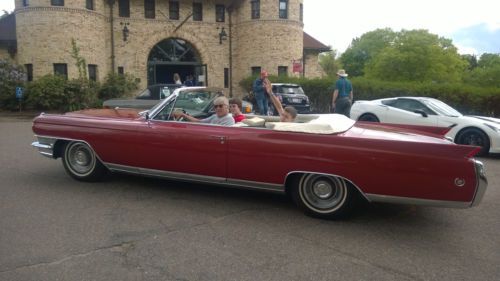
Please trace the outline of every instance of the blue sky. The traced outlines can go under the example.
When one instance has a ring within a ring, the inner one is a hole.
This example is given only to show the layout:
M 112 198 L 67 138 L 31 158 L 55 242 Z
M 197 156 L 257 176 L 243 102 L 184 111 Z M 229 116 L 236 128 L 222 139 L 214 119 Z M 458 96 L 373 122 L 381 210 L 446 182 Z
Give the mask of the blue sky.
M 417 29 L 426 29 L 432 33 L 452 40 L 462 54 L 500 53 L 500 0 L 475 0 L 471 2 L 461 2 L 454 0 L 422 0 L 416 1 L 394 0 L 355 0 L 343 1 L 321 0 L 304 0 L 304 30 L 323 43 L 341 52 L 345 51 L 353 39 L 378 28 L 391 28 L 395 31 Z M 0 10 L 12 11 L 14 7 L 14 0 L 0 0 Z

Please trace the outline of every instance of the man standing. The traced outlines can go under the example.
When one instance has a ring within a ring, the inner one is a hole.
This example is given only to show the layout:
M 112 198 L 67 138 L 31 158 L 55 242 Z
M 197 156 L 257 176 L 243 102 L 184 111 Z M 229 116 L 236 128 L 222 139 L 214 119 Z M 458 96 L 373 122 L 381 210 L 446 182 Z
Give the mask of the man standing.
M 334 109 L 334 113 L 342 114 L 350 118 L 350 112 L 353 99 L 353 90 L 351 82 L 347 78 L 348 74 L 341 68 L 337 73 L 338 79 L 335 84 L 335 89 L 333 94 L 332 105 L 332 109 Z
M 255 80 L 253 84 L 253 92 L 261 115 L 267 115 L 268 113 L 268 101 L 264 82 L 267 80 L 268 75 L 267 71 L 263 70 L 260 74 L 260 77 Z

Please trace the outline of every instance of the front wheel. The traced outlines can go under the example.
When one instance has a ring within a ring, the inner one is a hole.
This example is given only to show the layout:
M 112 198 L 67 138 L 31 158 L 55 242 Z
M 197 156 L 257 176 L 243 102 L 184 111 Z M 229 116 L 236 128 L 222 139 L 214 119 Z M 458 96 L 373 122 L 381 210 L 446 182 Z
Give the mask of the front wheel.
M 89 145 L 82 142 L 74 141 L 66 144 L 63 150 L 62 160 L 64 168 L 70 176 L 77 180 L 84 181 L 99 181 L 106 174 L 107 170 L 97 157 L 95 153 Z
M 356 194 L 352 187 L 342 178 L 328 175 L 310 174 L 304 174 L 298 178 L 292 183 L 291 194 L 292 198 L 297 206 L 302 209 L 305 213 L 314 217 L 329 219 L 340 219 L 345 217 L 351 213 L 353 209 Z
M 469 128 L 459 133 L 455 140 L 455 143 L 460 144 L 467 145 L 480 146 L 481 148 L 480 152 L 476 155 L 480 156 L 484 156 L 488 154 L 490 147 L 490 142 L 488 136 L 484 132 L 479 129 L 475 128 Z

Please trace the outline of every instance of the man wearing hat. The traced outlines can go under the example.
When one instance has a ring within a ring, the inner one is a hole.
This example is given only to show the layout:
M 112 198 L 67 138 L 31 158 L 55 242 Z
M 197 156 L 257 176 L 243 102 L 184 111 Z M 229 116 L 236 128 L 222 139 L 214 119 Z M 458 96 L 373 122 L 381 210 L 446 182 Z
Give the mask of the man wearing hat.
M 268 111 L 268 102 L 265 85 L 266 81 L 268 82 L 268 78 L 267 80 L 268 75 L 267 71 L 264 70 L 260 72 L 260 77 L 255 80 L 253 84 L 253 92 L 261 115 L 267 115 Z
M 347 78 L 348 74 L 346 73 L 344 69 L 340 69 L 337 73 L 338 79 L 335 84 L 335 89 L 333 94 L 332 105 L 332 111 L 335 113 L 342 114 L 350 118 L 350 111 L 353 99 L 353 90 L 351 82 Z

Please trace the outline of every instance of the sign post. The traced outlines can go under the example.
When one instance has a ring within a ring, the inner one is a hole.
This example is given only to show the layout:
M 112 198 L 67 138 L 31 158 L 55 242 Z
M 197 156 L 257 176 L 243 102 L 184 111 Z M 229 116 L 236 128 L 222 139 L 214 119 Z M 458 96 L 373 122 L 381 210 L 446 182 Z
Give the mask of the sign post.
M 24 89 L 21 87 L 16 87 L 16 93 L 15 93 L 17 100 L 18 98 L 19 106 L 19 112 L 21 112 L 22 105 L 22 101 L 24 92 Z

